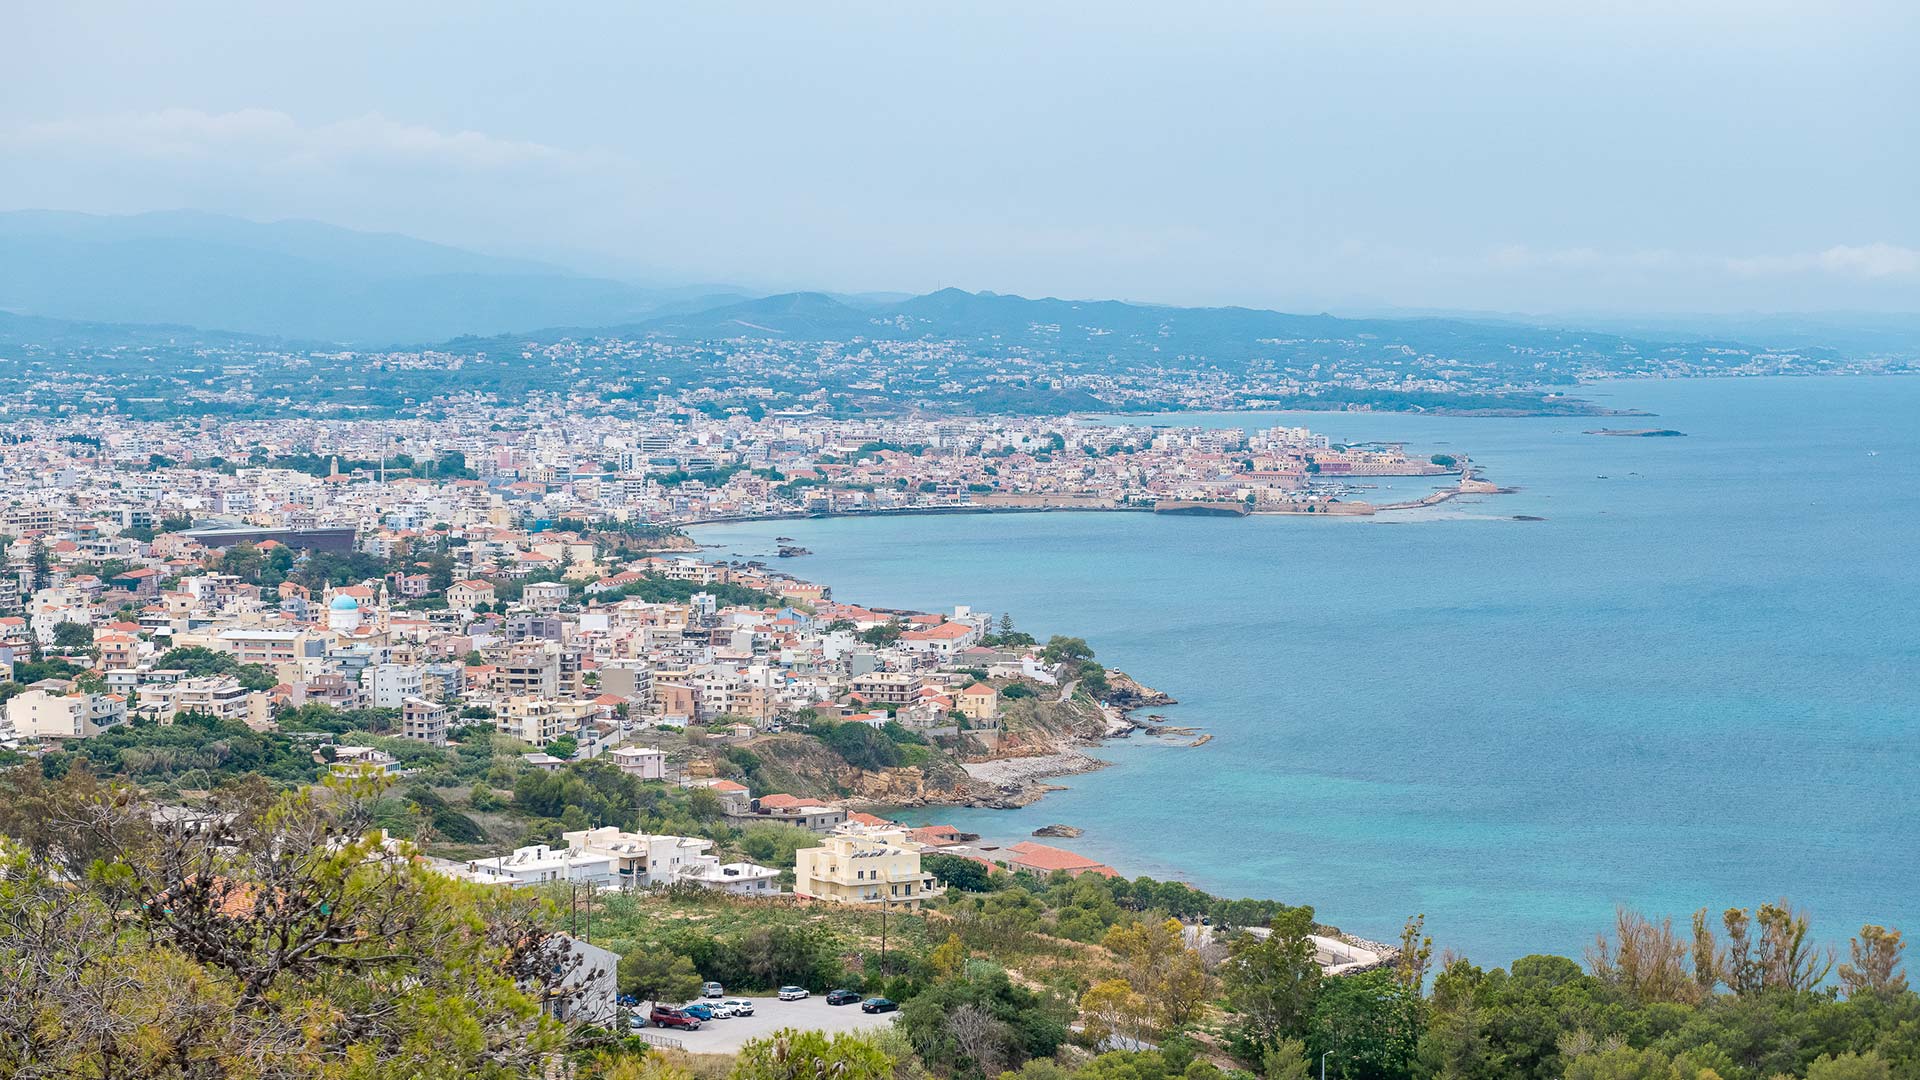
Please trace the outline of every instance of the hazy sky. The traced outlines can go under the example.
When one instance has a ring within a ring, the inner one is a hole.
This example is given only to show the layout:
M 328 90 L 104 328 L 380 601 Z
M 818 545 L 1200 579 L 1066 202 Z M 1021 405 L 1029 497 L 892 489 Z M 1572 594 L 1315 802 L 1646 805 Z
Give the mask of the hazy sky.
M 304 217 L 668 281 L 727 281 L 757 286 L 918 291 L 950 285 L 1022 293 L 1345 310 L 1392 305 L 1509 311 L 1920 309 L 1920 0 L 1625 0 L 1621 2 L 1071 3 L 730 3 L 723 0 L 538 4 L 350 2 L 298 5 L 5 1 L 0 92 L 0 205 L 117 212 L 188 207 L 259 218 Z

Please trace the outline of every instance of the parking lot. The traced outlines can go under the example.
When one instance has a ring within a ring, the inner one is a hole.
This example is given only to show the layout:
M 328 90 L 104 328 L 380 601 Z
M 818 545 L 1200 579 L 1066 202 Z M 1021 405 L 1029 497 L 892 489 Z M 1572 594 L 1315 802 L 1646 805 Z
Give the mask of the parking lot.
M 755 1015 L 708 1021 L 697 1031 L 648 1027 L 646 1034 L 676 1040 L 688 1051 L 695 1053 L 735 1053 L 746 1042 L 784 1028 L 795 1028 L 832 1033 L 871 1030 L 890 1024 L 898 1017 L 899 1013 L 865 1014 L 857 1004 L 828 1006 L 823 995 L 815 995 L 803 1000 L 784 1002 L 772 996 L 747 998 L 755 1004 Z

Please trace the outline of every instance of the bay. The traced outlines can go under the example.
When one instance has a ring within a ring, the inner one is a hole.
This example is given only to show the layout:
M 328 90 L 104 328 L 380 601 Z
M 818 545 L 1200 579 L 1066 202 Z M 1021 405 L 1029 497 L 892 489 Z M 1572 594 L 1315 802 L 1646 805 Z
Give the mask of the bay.
M 1171 518 L 1142 514 L 1057 513 L 826 519 L 701 527 L 695 535 L 718 556 L 768 557 L 782 534 L 817 553 L 779 565 L 856 602 L 937 610 L 960 604 L 1012 613 L 1023 630 L 1086 636 L 1103 661 L 1181 699 L 1167 716 L 1216 736 L 1196 749 L 1137 739 L 1101 749 L 1114 767 L 1059 781 L 1069 788 L 1019 811 L 932 809 L 915 816 L 1010 840 L 1056 820 L 1087 830 L 1067 845 L 1130 873 L 1179 878 L 1211 891 L 1314 904 L 1321 919 L 1370 937 L 1394 937 L 1404 916 L 1424 912 L 1437 943 L 1489 964 L 1540 951 L 1578 956 L 1619 903 L 1674 917 L 1788 897 L 1811 910 L 1821 936 L 1838 943 L 1865 922 L 1920 926 L 1920 750 L 1917 746 L 1920 502 L 1920 380 L 1890 377 L 1619 382 L 1583 389 L 1584 397 L 1657 413 L 1657 419 L 1463 418 L 1381 414 L 1178 414 L 1135 422 L 1250 427 L 1307 425 L 1338 440 L 1405 440 L 1411 453 L 1465 453 L 1513 494 L 1458 499 L 1433 509 L 1379 518 Z M 1678 428 L 1685 438 L 1622 438 L 1583 434 L 1596 426 Z M 1426 489 L 1425 481 L 1397 480 L 1373 502 Z

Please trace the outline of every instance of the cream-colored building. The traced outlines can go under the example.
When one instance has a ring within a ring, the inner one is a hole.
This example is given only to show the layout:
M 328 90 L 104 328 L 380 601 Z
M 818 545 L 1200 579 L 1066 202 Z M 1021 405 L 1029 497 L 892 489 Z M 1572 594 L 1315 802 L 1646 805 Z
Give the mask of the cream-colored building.
M 822 846 L 796 852 L 795 895 L 853 904 L 867 904 L 914 910 L 945 889 L 921 869 L 920 852 L 909 844 L 903 831 L 894 830 L 858 836 L 836 835 L 824 837 Z
M 512 697 L 495 720 L 496 729 L 502 733 L 518 738 L 537 748 L 542 748 L 569 731 L 566 720 L 553 701 L 542 698 Z
M 116 694 L 94 694 L 90 693 L 56 694 L 43 689 L 34 689 L 16 695 L 6 703 L 6 718 L 17 736 L 35 738 L 90 738 L 127 720 L 126 698 Z

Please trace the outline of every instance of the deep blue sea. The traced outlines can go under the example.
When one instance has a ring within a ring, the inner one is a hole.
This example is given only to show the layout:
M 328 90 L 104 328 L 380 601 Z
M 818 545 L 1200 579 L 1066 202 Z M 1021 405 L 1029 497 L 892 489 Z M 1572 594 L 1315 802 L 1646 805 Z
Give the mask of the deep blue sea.
M 780 564 L 852 601 L 940 610 L 961 603 L 1012 615 L 1030 633 L 1084 635 L 1105 662 L 1179 698 L 1166 715 L 1216 735 L 1198 749 L 1138 737 L 1100 750 L 1115 767 L 1061 781 L 1071 787 L 1020 811 L 934 810 L 919 816 L 1008 840 L 1055 821 L 1087 830 L 1072 846 L 1130 873 L 1179 878 L 1215 892 L 1313 903 L 1323 920 L 1370 937 L 1392 938 L 1406 915 L 1424 913 L 1436 942 L 1490 965 L 1539 951 L 1577 956 L 1622 903 L 1673 916 L 1788 897 L 1812 910 L 1817 934 L 1840 943 L 1866 921 L 1920 928 L 1920 379 L 1826 378 L 1622 382 L 1588 388 L 1593 400 L 1658 413 L 1653 419 L 1484 419 L 1375 414 L 1183 414 L 1150 422 L 1251 427 L 1306 424 L 1339 440 L 1405 440 L 1411 452 L 1467 452 L 1493 481 L 1520 489 L 1389 519 L 1189 518 L 1083 513 L 796 521 L 698 529 L 714 555 L 770 556 L 775 535 L 792 536 L 817 554 Z M 1599 426 L 1678 428 L 1687 438 L 1614 438 L 1581 434 Z M 1368 497 L 1381 503 L 1431 486 L 1405 478 Z

